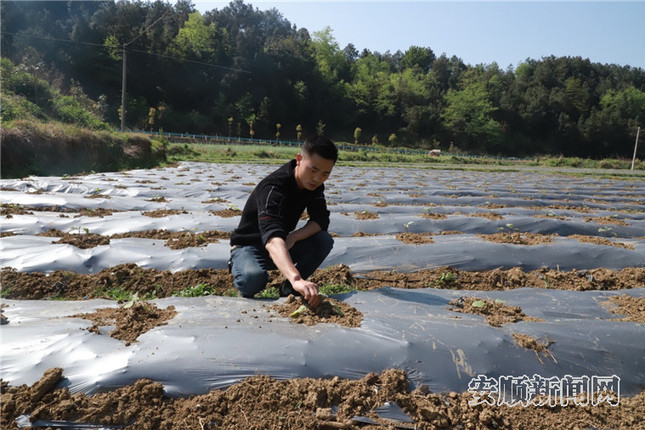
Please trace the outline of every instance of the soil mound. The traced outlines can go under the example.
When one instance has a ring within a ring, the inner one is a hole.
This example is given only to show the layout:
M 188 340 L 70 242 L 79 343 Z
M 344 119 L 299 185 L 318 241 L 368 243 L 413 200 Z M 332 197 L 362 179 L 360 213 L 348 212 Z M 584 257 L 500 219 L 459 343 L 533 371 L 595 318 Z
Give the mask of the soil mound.
M 502 324 L 512 323 L 520 321 L 540 321 L 539 319 L 525 315 L 522 311 L 522 308 L 517 306 L 509 306 L 499 299 L 495 300 L 482 299 L 477 297 L 462 297 L 452 300 L 449 304 L 449 310 L 457 312 L 475 314 L 485 316 L 487 323 L 494 327 L 501 327 Z
M 130 302 L 118 308 L 105 308 L 99 309 L 92 313 L 78 314 L 71 317 L 87 319 L 94 323 L 88 330 L 97 334 L 101 334 L 101 327 L 110 326 L 115 326 L 115 329 L 107 333 L 112 337 L 124 341 L 127 347 L 136 340 L 139 336 L 144 333 L 155 327 L 163 325 L 169 320 L 173 318 L 177 313 L 173 305 L 163 309 L 157 308 L 153 303 L 147 302 Z
M 269 309 L 274 310 L 284 317 L 288 317 L 292 321 L 296 323 L 311 326 L 321 323 L 334 323 L 348 327 L 359 327 L 361 323 L 363 314 L 352 306 L 346 303 L 330 298 L 324 298 L 317 308 L 311 308 L 304 300 L 298 299 L 294 296 L 290 295 L 284 304 L 270 306 Z
M 421 429 L 450 428 L 548 429 L 561 428 L 566 421 L 570 428 L 639 428 L 645 413 L 645 392 L 631 398 L 621 398 L 618 407 L 602 403 L 596 406 L 513 406 L 484 403 L 471 405 L 477 394 L 472 392 L 436 394 L 422 386 L 412 391 L 404 372 L 400 370 L 387 370 L 379 374 L 372 373 L 359 380 L 298 378 L 287 380 L 278 380 L 262 375 L 254 376 L 227 388 L 185 398 L 170 398 L 165 395 L 162 384 L 143 379 L 113 391 L 89 396 L 81 393 L 73 394 L 66 388 L 56 388 L 64 380 L 62 368 L 47 370 L 41 379 L 31 386 L 10 387 L 2 381 L 2 411 L 0 423 L 2 428 L 16 428 L 17 417 L 36 425 L 56 420 L 58 426 L 66 425 L 70 428 L 120 427 L 128 429 L 168 429 L 183 428 L 200 429 L 279 428 L 344 429 L 410 428 Z
M 645 268 L 627 268 L 616 271 L 602 268 L 587 270 L 562 271 L 551 269 L 544 269 L 528 272 L 518 268 L 483 271 L 465 271 L 447 267 L 408 273 L 392 271 L 376 271 L 364 273 L 352 273 L 347 265 L 337 265 L 316 271 L 309 279 L 321 285 L 329 284 L 342 285 L 359 290 L 366 290 L 385 287 L 405 288 L 409 289 L 430 287 L 446 289 L 491 291 L 528 287 L 584 291 L 589 290 L 616 290 L 636 288 L 645 286 Z M 115 288 L 132 293 L 138 293 L 139 297 L 161 298 L 179 294 L 187 289 L 198 287 L 206 294 L 237 296 L 237 291 L 233 285 L 233 277 L 225 269 L 209 269 L 183 270 L 175 272 L 141 268 L 132 262 L 103 270 L 96 274 L 80 274 L 68 271 L 54 271 L 50 274 L 20 272 L 10 268 L 3 268 L 0 274 L 3 298 L 29 300 L 51 298 L 74 300 L 93 298 L 112 298 L 108 293 Z M 269 281 L 269 285 L 278 285 L 282 280 L 274 270 Z

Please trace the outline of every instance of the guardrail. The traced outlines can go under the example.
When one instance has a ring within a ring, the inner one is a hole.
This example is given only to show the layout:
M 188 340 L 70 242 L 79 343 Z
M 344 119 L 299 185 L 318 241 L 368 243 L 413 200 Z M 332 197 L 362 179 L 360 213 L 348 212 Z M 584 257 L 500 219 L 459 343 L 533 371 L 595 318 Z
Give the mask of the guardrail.
M 164 137 L 177 141 L 201 144 L 230 144 L 253 145 L 282 146 L 301 146 L 302 142 L 298 141 L 274 139 L 274 140 L 250 138 L 212 135 L 185 133 L 133 130 L 125 130 L 126 133 L 130 133 L 143 134 Z M 401 148 L 393 148 L 375 147 L 342 143 L 337 143 L 338 149 L 357 152 L 361 151 L 370 152 L 381 152 L 401 154 L 422 155 L 428 154 L 429 150 L 417 150 Z M 492 159 L 512 161 L 523 161 L 523 159 L 516 157 L 509 157 L 442 152 L 441 156 L 449 156 L 471 158 Z

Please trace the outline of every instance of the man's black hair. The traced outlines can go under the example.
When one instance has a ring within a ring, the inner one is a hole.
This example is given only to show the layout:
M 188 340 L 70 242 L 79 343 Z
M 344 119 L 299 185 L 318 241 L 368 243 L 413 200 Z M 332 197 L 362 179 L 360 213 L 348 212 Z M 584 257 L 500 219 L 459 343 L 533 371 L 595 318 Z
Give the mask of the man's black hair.
M 331 160 L 336 163 L 338 156 L 338 149 L 332 140 L 325 136 L 319 135 L 312 135 L 307 138 L 304 143 L 302 149 L 307 155 L 317 154 L 326 159 Z

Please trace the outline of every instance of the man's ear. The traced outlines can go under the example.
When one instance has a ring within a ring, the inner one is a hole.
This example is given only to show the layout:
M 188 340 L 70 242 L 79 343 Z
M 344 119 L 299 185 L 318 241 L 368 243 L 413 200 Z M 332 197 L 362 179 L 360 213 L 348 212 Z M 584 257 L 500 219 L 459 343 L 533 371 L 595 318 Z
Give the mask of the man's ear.
M 296 160 L 298 165 L 299 164 L 303 157 L 302 153 L 300 152 L 296 155 Z

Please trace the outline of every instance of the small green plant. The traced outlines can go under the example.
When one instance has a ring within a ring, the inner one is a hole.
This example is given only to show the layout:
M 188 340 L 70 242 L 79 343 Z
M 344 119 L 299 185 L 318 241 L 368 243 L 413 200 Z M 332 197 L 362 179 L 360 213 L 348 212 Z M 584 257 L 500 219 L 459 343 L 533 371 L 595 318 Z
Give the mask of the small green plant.
M 173 294 L 173 296 L 180 297 L 198 297 L 210 295 L 214 293 L 212 287 L 206 284 L 199 284 L 199 285 L 188 287 Z
M 77 227 L 70 227 L 70 231 L 72 232 L 77 231 L 80 236 L 81 232 L 82 230 L 85 234 L 89 234 L 89 230 L 90 229 L 79 226 L 75 226 Z
M 450 272 L 445 272 L 447 273 L 443 273 L 438 279 L 436 283 L 442 285 L 449 284 L 457 282 L 458 278 L 457 277 L 454 273 Z
M 519 232 L 519 229 L 516 227 L 511 223 L 507 223 L 506 225 L 502 227 L 498 227 L 498 230 L 502 232 L 515 233 Z
M 135 303 L 141 300 L 138 295 L 138 292 L 135 292 L 127 302 L 123 305 L 123 309 L 128 309 L 132 307 Z
M 612 227 L 602 227 L 598 229 L 599 234 L 600 233 L 606 233 L 614 237 L 617 237 L 618 235 L 613 229 Z
M 269 287 L 262 291 L 256 295 L 257 298 L 268 299 L 274 299 L 279 298 L 279 291 L 274 287 Z
M 323 284 L 319 286 L 319 293 L 326 296 L 345 293 L 357 290 L 353 287 L 345 284 Z

